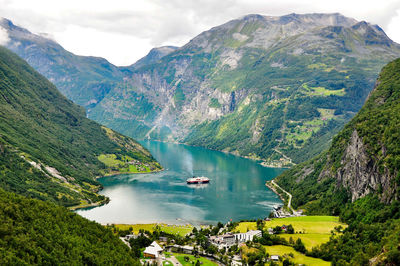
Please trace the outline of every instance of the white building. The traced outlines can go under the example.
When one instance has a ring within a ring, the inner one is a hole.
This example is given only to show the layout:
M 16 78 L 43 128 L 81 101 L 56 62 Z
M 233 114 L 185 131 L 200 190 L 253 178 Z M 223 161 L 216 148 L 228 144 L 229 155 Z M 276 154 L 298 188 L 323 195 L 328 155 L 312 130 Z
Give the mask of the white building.
M 235 236 L 235 240 L 239 241 L 237 242 L 242 242 L 253 241 L 254 237 L 260 237 L 262 236 L 262 232 L 259 230 L 251 230 L 245 233 L 240 233 L 233 235 Z
M 154 258 L 158 258 L 160 254 L 163 250 L 157 243 L 157 242 L 154 241 L 150 246 L 146 247 L 146 248 L 143 253 L 144 257 Z

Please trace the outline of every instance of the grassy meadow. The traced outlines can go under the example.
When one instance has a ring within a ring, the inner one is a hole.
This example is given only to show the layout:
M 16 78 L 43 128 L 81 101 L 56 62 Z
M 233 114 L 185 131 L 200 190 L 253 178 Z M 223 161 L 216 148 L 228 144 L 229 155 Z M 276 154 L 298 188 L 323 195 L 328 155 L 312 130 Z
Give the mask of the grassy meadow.
M 184 236 L 189 233 L 193 230 L 193 226 L 191 225 L 172 225 L 160 223 L 159 224 L 153 223 L 151 224 L 115 224 L 115 228 L 116 227 L 121 230 L 127 230 L 132 227 L 134 233 L 136 234 L 138 233 L 140 229 L 146 230 L 152 232 L 155 230 L 156 226 L 159 226 L 161 231 L 171 234 Z
M 347 225 L 340 222 L 338 217 L 332 216 L 301 216 L 299 217 L 292 217 L 286 218 L 274 219 L 265 222 L 265 228 L 273 228 L 277 226 L 287 225 L 291 224 L 295 230 L 295 234 L 279 234 L 279 236 L 289 240 L 291 236 L 295 241 L 298 237 L 301 239 L 307 249 L 309 250 L 314 247 L 327 242 L 331 236 L 331 232 L 335 227 L 339 226 L 346 227 Z M 240 232 L 246 232 L 249 230 L 256 230 L 256 222 L 242 222 L 233 230 Z

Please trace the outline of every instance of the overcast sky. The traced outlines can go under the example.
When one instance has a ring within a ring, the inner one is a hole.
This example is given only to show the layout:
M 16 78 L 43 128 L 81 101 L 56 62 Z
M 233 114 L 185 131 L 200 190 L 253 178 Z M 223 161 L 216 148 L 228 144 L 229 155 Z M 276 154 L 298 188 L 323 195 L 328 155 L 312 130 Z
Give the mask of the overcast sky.
M 104 57 L 116 65 L 129 65 L 146 54 L 153 47 L 165 45 L 172 45 L 181 46 L 201 32 L 230 20 L 252 13 L 267 15 L 283 15 L 291 13 L 338 12 L 358 20 L 364 20 L 382 27 L 391 39 L 400 43 L 400 0 L 337 0 L 331 1 L 311 0 L 142 0 L 10 0 L 0 0 L 0 16 L 11 20 L 16 24 L 36 33 L 46 33 L 68 50 L 80 55 L 90 55 Z M 3 33 L 0 28 L 0 38 Z

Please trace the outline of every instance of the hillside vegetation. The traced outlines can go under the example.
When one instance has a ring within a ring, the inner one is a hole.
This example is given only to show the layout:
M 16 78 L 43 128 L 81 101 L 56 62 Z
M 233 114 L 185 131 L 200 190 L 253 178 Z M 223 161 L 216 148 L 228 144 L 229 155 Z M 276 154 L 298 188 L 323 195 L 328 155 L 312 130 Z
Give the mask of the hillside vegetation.
M 96 194 L 101 185 L 94 178 L 108 173 L 116 173 L 120 170 L 115 167 L 108 167 L 97 158 L 103 154 L 114 154 L 118 156 L 128 156 L 132 159 L 148 166 L 149 170 L 157 170 L 161 169 L 160 165 L 154 160 L 150 153 L 134 140 L 101 126 L 85 117 L 84 109 L 74 104 L 59 93 L 53 84 L 47 80 L 16 55 L 4 48 L 0 47 L 0 180 L 1 186 L 7 190 L 12 191 L 28 196 L 56 202 L 65 206 L 88 204 L 105 200 L 103 196 Z
M 90 221 L 57 205 L 33 199 L 29 199 L 0 189 L 0 265 L 141 265 L 138 261 L 134 260 L 128 247 L 121 241 L 113 235 L 112 231 L 99 224 Z
M 305 209 L 309 214 L 340 214 L 340 220 L 350 225 L 340 238 L 332 240 L 311 252 L 314 256 L 333 261 L 335 265 L 344 265 L 349 263 L 353 265 L 376 264 L 396 265 L 400 263 L 399 239 L 400 207 L 399 199 L 400 171 L 400 132 L 400 59 L 396 59 L 383 68 L 375 87 L 364 106 L 360 111 L 338 134 L 333 140 L 330 149 L 314 159 L 295 167 L 276 178 L 278 184 L 293 195 L 292 203 L 294 207 Z

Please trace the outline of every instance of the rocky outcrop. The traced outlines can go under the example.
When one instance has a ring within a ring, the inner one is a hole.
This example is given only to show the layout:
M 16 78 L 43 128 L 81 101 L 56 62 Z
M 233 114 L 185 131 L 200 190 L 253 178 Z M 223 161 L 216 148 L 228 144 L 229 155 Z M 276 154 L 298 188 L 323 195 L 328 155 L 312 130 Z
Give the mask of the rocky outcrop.
M 382 201 L 387 203 L 392 201 L 395 196 L 396 187 L 393 183 L 394 176 L 390 174 L 388 169 L 384 167 L 380 170 L 373 156 L 368 153 L 363 141 L 359 136 L 356 130 L 354 130 L 348 144 L 341 162 L 341 167 L 336 171 L 335 175 L 338 185 L 347 188 L 351 195 L 351 200 L 354 201 L 373 192 L 379 192 Z M 383 146 L 382 150 L 383 154 L 385 149 Z

